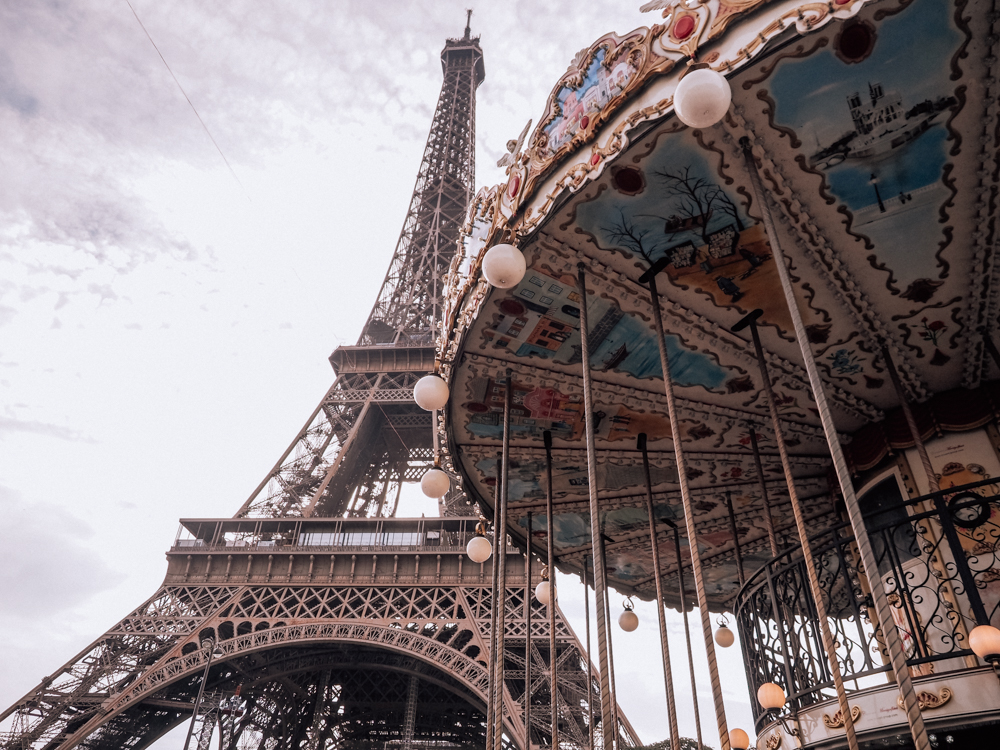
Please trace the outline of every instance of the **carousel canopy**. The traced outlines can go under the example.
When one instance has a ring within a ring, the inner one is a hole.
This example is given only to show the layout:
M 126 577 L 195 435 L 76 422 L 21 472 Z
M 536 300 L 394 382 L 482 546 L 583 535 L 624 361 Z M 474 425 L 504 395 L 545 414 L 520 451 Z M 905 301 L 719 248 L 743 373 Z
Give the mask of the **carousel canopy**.
M 879 465 L 895 450 L 912 444 L 882 352 L 888 351 L 925 435 L 968 429 L 995 419 L 995 398 L 984 341 L 997 320 L 996 219 L 1000 167 L 996 91 L 997 40 L 990 3 L 973 0 L 835 0 L 831 3 L 710 1 L 648 4 L 663 12 L 661 23 L 620 36 L 608 33 L 578 55 L 552 91 L 540 121 L 523 143 L 510 143 L 507 183 L 477 195 L 463 249 L 450 277 L 450 309 L 439 353 L 452 393 L 445 412 L 450 459 L 471 499 L 492 508 L 498 475 L 506 370 L 512 370 L 513 398 L 508 530 L 521 542 L 546 540 L 543 431 L 553 434 L 556 556 L 561 569 L 579 571 L 590 546 L 577 265 L 585 263 L 599 495 L 610 585 L 649 599 L 654 595 L 645 481 L 637 439 L 648 435 L 655 511 L 665 570 L 676 570 L 671 524 L 682 527 L 681 556 L 688 557 L 672 439 L 683 441 L 710 604 L 723 610 L 739 588 L 727 501 L 730 497 L 747 574 L 771 557 L 750 434 L 755 431 L 778 538 L 798 544 L 749 330 L 731 328 L 755 309 L 799 492 L 810 526 L 818 530 L 840 518 L 831 461 L 740 144 L 747 139 L 759 169 L 808 338 L 851 469 L 856 475 Z M 674 114 L 673 93 L 692 60 L 726 75 L 734 102 L 721 123 L 701 130 L 684 126 Z M 639 279 L 656 262 L 670 364 L 680 415 L 680 436 L 671 435 L 648 289 Z M 513 241 L 528 263 L 523 280 L 510 290 L 488 286 L 478 268 L 486 247 Z

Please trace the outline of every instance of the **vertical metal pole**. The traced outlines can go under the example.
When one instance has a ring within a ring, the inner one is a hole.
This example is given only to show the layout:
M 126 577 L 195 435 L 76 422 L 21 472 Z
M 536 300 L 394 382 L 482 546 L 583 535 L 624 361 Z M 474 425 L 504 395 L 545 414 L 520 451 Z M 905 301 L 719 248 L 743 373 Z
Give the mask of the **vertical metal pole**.
M 188 750 L 202 700 L 213 657 L 214 651 L 215 641 L 211 639 L 206 639 L 207 646 L 203 645 L 203 649 L 208 650 L 208 656 L 193 709 L 192 718 L 189 726 L 184 745 L 184 750 Z
M 546 514 L 547 564 L 549 575 L 549 601 L 548 608 L 550 672 L 551 750 L 558 750 L 558 694 L 556 638 L 556 573 L 554 563 L 554 529 L 552 473 L 552 434 L 547 429 L 543 434 L 546 468 Z
M 774 527 L 769 498 L 762 466 L 756 431 L 752 423 L 748 425 L 751 444 L 760 491 L 763 505 L 765 526 L 767 531 L 772 557 L 778 557 L 779 551 L 776 534 Z
M 745 576 L 743 562 L 734 510 L 731 497 L 731 492 L 727 490 L 725 496 L 731 533 L 733 538 L 738 577 L 741 588 L 745 582 Z
M 687 533 L 692 561 L 692 568 L 709 669 L 713 700 L 722 750 L 731 750 L 724 703 L 719 674 L 712 628 L 700 556 L 696 541 L 696 527 L 686 469 L 686 462 L 682 445 L 681 430 L 674 397 L 655 273 L 649 273 L 648 278 L 649 290 L 659 352 L 672 439 Z
M 650 533 L 650 539 L 654 573 L 660 642 L 670 737 L 670 741 L 676 746 L 680 739 L 673 688 L 673 683 L 663 595 L 663 586 L 661 578 L 661 563 L 655 523 L 651 477 L 647 447 L 647 437 L 645 433 L 638 435 L 638 447 L 641 452 L 646 486 L 646 507 Z
M 907 399 L 893 360 L 887 347 L 883 344 L 881 354 L 887 368 L 890 379 L 895 390 L 917 451 L 931 492 L 938 492 L 940 487 L 929 458 L 926 447 L 920 434 L 914 416 Z
M 504 704 L 503 703 L 504 693 L 506 586 L 506 539 L 509 462 L 510 444 L 510 422 L 513 394 L 512 370 L 507 367 L 506 376 L 505 397 L 503 423 L 503 434 L 499 524 L 496 530 L 497 537 L 495 559 L 498 567 L 497 590 L 495 596 L 497 603 L 497 616 L 495 621 L 497 648 L 495 655 L 495 669 L 494 702 L 495 706 L 493 750 L 502 750 Z
M 699 750 L 703 747 L 702 730 L 700 722 L 700 716 L 698 696 L 689 622 L 686 603 L 686 598 L 681 551 L 679 528 L 675 526 L 674 531 L 675 552 L 677 563 L 678 582 L 680 606 L 683 617 L 687 653 L 688 657 L 696 735 Z
M 583 575 L 585 607 L 585 624 L 586 636 L 585 645 L 586 649 L 587 681 L 588 722 L 589 738 L 589 748 L 594 749 L 594 715 L 593 704 L 594 700 L 593 685 L 593 671 L 591 655 L 590 616 L 589 594 L 590 584 L 588 578 L 588 555 L 583 556 Z
M 594 573 L 599 659 L 598 663 L 602 722 L 602 750 L 614 750 L 613 724 L 609 677 L 606 613 L 603 604 L 606 588 L 606 565 L 600 540 L 601 534 L 596 478 L 596 456 L 589 356 L 587 298 L 585 268 L 581 262 L 578 266 L 578 284 L 581 297 L 580 314 L 581 346 L 584 399 L 584 417 L 587 452 L 587 461 L 592 554 L 594 563 Z
M 527 541 L 525 553 L 525 578 L 524 601 L 526 643 L 525 648 L 525 678 L 524 701 L 524 721 L 525 727 L 524 750 L 530 750 L 531 746 L 531 683 L 532 647 L 532 621 L 531 614 L 532 600 L 531 571 L 533 516 L 530 510 L 527 514 Z
M 916 750 L 930 750 L 930 745 L 898 633 L 894 623 L 882 580 L 878 573 L 877 563 L 867 532 L 823 387 L 822 380 L 810 349 L 804 325 L 764 191 L 748 138 L 743 138 L 742 143 L 747 169 L 763 221 L 786 301 L 818 411 L 862 561 L 871 589 L 877 616 L 887 647 L 915 745 Z
M 491 562 L 491 587 L 492 595 L 490 629 L 490 644 L 488 670 L 488 688 L 486 734 L 486 749 L 491 750 L 493 742 L 495 707 L 495 667 L 497 648 L 497 611 L 498 603 L 502 597 L 499 595 L 498 584 L 499 568 L 497 564 L 498 549 L 501 537 L 500 526 L 501 468 L 503 464 L 503 455 L 498 455 L 494 503 L 494 531 L 493 550 Z
M 610 587 L 605 587 L 604 604 L 606 617 L 609 624 L 608 643 L 609 683 L 613 722 L 613 733 L 617 744 L 620 731 L 619 705 L 617 701 L 617 693 L 614 668 L 613 627 L 614 620 L 610 613 L 609 592 Z M 606 560 L 606 549 L 602 523 L 602 531 L 600 542 L 602 549 L 602 555 Z
M 820 585 L 814 559 L 808 539 L 808 532 L 796 488 L 790 459 L 784 439 L 774 393 L 756 323 L 758 312 L 754 310 L 743 320 L 748 320 L 757 360 L 788 490 L 801 548 L 810 590 L 815 608 L 824 649 L 828 660 L 841 714 L 843 718 L 847 742 L 851 750 L 859 750 L 852 716 L 837 656 L 835 643 L 831 632 L 823 590 Z

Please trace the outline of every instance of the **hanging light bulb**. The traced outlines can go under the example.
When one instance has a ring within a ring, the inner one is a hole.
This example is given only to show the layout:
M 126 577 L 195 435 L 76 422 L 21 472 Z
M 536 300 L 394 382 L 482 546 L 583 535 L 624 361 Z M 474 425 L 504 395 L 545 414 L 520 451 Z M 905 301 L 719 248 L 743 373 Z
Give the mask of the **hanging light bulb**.
M 971 630 L 969 634 L 969 643 L 971 648 L 975 654 L 986 661 L 990 661 L 1000 659 L 1000 629 L 989 625 L 979 625 Z
M 632 632 L 636 630 L 639 624 L 639 619 L 634 610 L 634 604 L 629 596 L 623 604 L 624 610 L 620 616 L 618 621 L 621 628 L 627 632 Z
M 771 682 L 763 683 L 758 689 L 757 696 L 760 705 L 767 710 L 776 710 L 780 709 L 785 705 L 786 697 L 782 688 L 776 684 Z
M 728 648 L 733 645 L 735 638 L 733 631 L 728 628 L 728 621 L 723 615 L 718 622 L 719 626 L 715 633 L 714 638 L 715 642 L 722 648 Z
M 423 493 L 426 497 L 437 499 L 446 495 L 450 488 L 450 479 L 446 472 L 436 467 L 426 472 L 421 479 L 420 485 Z
M 449 388 L 446 382 L 437 375 L 427 375 L 418 380 L 414 387 L 413 392 L 414 399 L 418 406 L 427 411 L 432 411 L 443 408 L 447 403 L 449 396 Z
M 743 730 L 739 728 L 733 728 L 729 733 L 730 744 L 733 750 L 747 750 L 750 746 L 750 739 L 747 733 Z
M 549 574 L 547 566 L 543 566 L 541 574 L 542 579 L 535 588 L 535 595 L 538 601 L 546 606 L 550 604 L 554 595 L 554 589 L 549 580 Z
M 674 107 L 676 115 L 684 124 L 694 128 L 707 128 L 722 120 L 729 108 L 732 98 L 731 88 L 725 76 L 707 67 L 691 69 L 679 82 L 674 95 Z
M 492 285 L 499 288 L 508 289 L 514 287 L 523 279 L 526 269 L 526 263 L 523 255 L 519 249 L 510 244 L 499 244 L 490 248 L 484 256 L 482 264 L 482 272 L 487 281 Z
M 476 563 L 483 563 L 492 555 L 492 545 L 486 537 L 484 524 L 480 521 L 476 527 L 475 535 L 467 544 L 466 550 L 469 558 Z

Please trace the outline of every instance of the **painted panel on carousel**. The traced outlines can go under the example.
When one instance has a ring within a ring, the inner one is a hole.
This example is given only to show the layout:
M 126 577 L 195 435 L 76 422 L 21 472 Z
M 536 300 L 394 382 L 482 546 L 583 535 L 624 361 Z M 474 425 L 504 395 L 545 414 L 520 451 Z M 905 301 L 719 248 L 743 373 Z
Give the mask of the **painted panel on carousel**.
M 573 365 L 582 361 L 579 323 L 581 298 L 572 277 L 560 275 L 543 265 L 540 269 L 530 268 L 521 283 L 505 298 L 499 301 L 493 322 L 484 332 L 481 347 L 487 351 L 499 349 L 518 357 L 550 359 L 559 364 Z M 640 379 L 662 377 L 655 335 L 648 322 L 626 312 L 614 301 L 592 294 L 588 299 L 588 315 L 591 322 L 589 340 L 591 368 L 595 370 L 626 373 Z M 720 366 L 714 357 L 687 346 L 675 335 L 667 334 L 666 342 L 675 384 L 682 386 L 700 386 L 710 391 L 725 392 L 725 384 L 741 375 Z
M 545 464 L 542 458 L 511 458 L 508 479 L 508 498 L 511 503 L 545 499 Z M 589 486 L 585 461 L 571 462 L 553 459 L 553 498 L 560 499 L 568 496 L 585 495 Z M 645 478 L 641 465 L 600 462 L 596 465 L 598 486 L 604 491 L 616 491 L 644 486 Z M 496 486 L 499 458 L 485 458 L 475 464 L 481 478 L 481 485 L 492 488 Z M 651 477 L 654 486 L 677 483 L 676 470 L 672 467 L 651 466 Z M 662 518 L 676 518 L 675 509 L 666 505 L 661 508 Z
M 949 272 L 943 255 L 951 240 L 942 212 L 951 199 L 949 151 L 955 146 L 947 124 L 959 107 L 952 60 L 965 38 L 955 25 L 950 4 L 936 0 L 917 0 L 904 13 L 884 19 L 877 27 L 863 20 L 846 26 L 835 44 L 825 46 L 806 58 L 780 61 L 768 83 L 774 99 L 774 122 L 778 128 L 794 131 L 793 147 L 797 143 L 808 169 L 819 171 L 851 220 L 850 231 L 868 238 L 874 249 L 867 262 L 881 273 L 890 292 L 918 304 L 931 300 Z M 919 40 L 919 54 L 914 54 L 914 40 Z
M 624 91 L 637 69 L 637 60 L 627 56 L 609 60 L 607 48 L 599 48 L 593 56 L 579 80 L 560 88 L 555 97 L 556 111 L 551 120 L 544 125 L 543 132 L 545 137 L 539 147 L 539 155 L 543 158 L 548 158 L 569 142 L 576 133 L 587 128 L 591 122 L 612 99 Z
M 553 517 L 553 524 L 555 531 L 554 546 L 563 549 L 583 546 L 590 544 L 590 517 L 588 512 L 554 512 Z M 644 508 L 623 508 L 603 514 L 602 523 L 605 533 L 611 536 L 646 527 L 646 512 Z M 540 509 L 531 516 L 531 534 L 536 543 L 544 544 L 547 540 L 547 525 L 544 511 Z M 680 508 L 667 505 L 654 505 L 654 514 L 656 518 L 673 520 L 680 517 Z M 516 522 L 520 528 L 528 530 L 528 519 L 525 515 Z
M 764 310 L 763 320 L 787 332 L 791 325 L 763 226 L 746 213 L 750 195 L 743 187 L 733 188 L 733 180 L 711 164 L 691 132 L 670 133 L 663 131 L 648 158 L 635 157 L 632 164 L 611 170 L 611 190 L 595 191 L 593 200 L 580 202 L 576 210 L 576 227 L 603 250 L 621 252 L 646 267 L 663 257 L 670 258 L 664 274 L 681 290 L 694 288 L 718 307 L 731 308 L 742 315 L 756 308 Z

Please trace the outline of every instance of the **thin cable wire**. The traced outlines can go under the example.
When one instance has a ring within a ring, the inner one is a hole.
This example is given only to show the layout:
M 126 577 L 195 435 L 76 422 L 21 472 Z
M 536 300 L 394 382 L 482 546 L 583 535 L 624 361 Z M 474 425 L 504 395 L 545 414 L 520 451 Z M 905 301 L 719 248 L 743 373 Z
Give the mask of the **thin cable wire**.
M 239 179 L 225 155 L 193 103 L 149 33 L 137 13 L 130 0 L 125 0 L 133 14 L 137 22 L 163 63 L 201 125 L 223 160 L 232 175 L 249 200 L 252 201 L 245 187 Z

